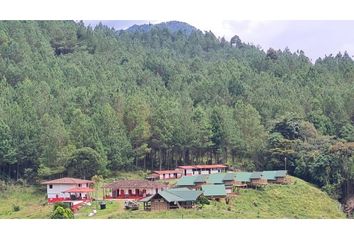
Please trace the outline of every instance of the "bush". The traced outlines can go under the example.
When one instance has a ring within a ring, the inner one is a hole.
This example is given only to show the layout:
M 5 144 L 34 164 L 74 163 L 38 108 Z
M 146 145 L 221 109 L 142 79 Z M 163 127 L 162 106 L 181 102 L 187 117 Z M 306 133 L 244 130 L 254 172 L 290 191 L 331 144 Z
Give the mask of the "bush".
M 18 205 L 13 205 L 13 211 L 16 212 L 20 211 L 20 206 Z
M 70 208 L 70 205 L 67 203 L 62 202 L 59 202 L 55 203 L 55 204 L 53 208 L 53 212 L 54 211 L 59 207 L 63 207 L 62 208 L 66 209 Z
M 74 219 L 74 215 L 72 211 L 68 208 L 65 208 L 61 206 L 56 206 L 55 209 L 50 217 L 52 219 Z
M 7 185 L 5 181 L 0 180 L 0 192 L 3 191 L 5 191 L 7 189 Z
M 210 202 L 207 197 L 206 197 L 203 195 L 202 195 L 198 198 L 197 203 L 198 204 L 205 205 L 209 205 L 210 203 Z

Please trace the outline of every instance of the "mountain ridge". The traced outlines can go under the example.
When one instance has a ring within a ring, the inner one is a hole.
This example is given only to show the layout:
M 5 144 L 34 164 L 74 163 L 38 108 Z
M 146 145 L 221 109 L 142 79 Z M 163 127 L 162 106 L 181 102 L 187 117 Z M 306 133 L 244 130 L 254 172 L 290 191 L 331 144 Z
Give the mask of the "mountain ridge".
M 135 24 L 123 31 L 134 32 L 147 32 L 155 28 L 160 29 L 167 29 L 172 32 L 176 32 L 180 31 L 188 35 L 189 35 L 194 31 L 200 31 L 200 30 L 193 26 L 185 22 L 177 21 L 170 21 L 166 22 L 163 22 L 155 24 L 150 24 L 152 23 L 139 25 Z

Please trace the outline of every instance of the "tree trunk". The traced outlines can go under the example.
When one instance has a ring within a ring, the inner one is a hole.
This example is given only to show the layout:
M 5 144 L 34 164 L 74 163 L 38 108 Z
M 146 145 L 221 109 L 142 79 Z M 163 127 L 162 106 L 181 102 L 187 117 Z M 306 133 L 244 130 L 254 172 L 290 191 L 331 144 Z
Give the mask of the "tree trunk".
M 156 151 L 153 149 L 152 148 L 153 154 L 151 154 L 151 171 L 155 170 L 153 169 L 153 165 L 154 159 L 156 155 Z
M 145 165 L 143 167 L 145 171 L 146 169 L 146 160 L 149 154 L 150 153 L 146 154 L 145 153 L 144 162 L 143 164 Z
M 162 151 L 163 150 L 159 149 L 159 168 L 160 172 L 162 168 Z

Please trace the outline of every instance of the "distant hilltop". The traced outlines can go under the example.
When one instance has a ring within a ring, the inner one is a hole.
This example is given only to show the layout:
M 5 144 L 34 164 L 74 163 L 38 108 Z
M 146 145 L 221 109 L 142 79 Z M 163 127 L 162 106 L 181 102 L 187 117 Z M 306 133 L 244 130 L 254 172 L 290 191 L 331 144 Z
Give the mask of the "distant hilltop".
M 157 24 L 150 24 L 136 25 L 136 24 L 126 29 L 126 31 L 131 32 L 147 32 L 153 29 L 154 28 L 161 29 L 165 29 L 165 28 L 172 32 L 176 32 L 180 31 L 188 35 L 192 33 L 194 31 L 198 31 L 198 29 L 188 24 L 188 23 L 176 21 L 167 21 L 169 22 L 164 22 Z

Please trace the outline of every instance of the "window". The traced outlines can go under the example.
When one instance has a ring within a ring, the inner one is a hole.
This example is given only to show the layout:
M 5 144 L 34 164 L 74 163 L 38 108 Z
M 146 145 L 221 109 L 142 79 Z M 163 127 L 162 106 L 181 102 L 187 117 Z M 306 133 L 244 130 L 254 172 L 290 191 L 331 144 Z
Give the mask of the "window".
M 49 185 L 49 189 L 52 189 L 53 187 L 53 185 Z
M 81 184 L 78 184 L 79 187 L 81 187 Z

